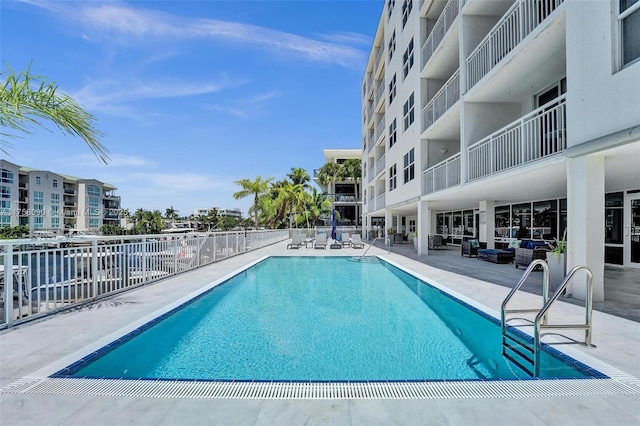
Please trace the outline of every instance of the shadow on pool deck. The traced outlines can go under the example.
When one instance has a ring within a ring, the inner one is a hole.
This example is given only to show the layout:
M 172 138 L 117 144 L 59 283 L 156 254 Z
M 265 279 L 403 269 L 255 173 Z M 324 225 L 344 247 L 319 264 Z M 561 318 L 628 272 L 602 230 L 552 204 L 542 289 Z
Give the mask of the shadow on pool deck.
M 450 244 L 446 250 L 431 250 L 428 255 L 417 255 L 413 244 L 403 244 L 394 244 L 391 248 L 392 252 L 437 268 L 461 275 L 467 276 L 511 288 L 517 284 L 522 276 L 525 268 L 515 268 L 514 263 L 504 264 L 497 264 L 461 255 L 460 246 Z M 638 322 L 640 322 L 640 271 L 629 268 L 624 269 L 606 266 L 604 273 L 604 291 L 605 301 L 593 303 L 595 310 Z M 540 295 L 542 275 L 541 271 L 533 271 L 524 284 L 521 290 Z M 570 297 L 561 300 L 577 305 L 584 306 L 584 302 Z M 381 241 L 377 241 L 374 245 L 382 249 L 387 249 Z

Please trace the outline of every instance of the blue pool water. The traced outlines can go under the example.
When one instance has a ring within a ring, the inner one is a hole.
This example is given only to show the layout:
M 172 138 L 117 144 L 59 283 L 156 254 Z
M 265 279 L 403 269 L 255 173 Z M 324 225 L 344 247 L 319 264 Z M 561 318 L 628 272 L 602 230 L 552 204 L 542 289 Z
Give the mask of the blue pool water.
M 58 376 L 123 378 L 229 380 L 341 381 L 458 380 L 526 377 L 515 367 L 504 362 L 501 353 L 500 328 L 496 320 L 383 261 L 359 262 L 347 257 L 271 257 L 259 263 L 156 321 L 134 332 L 112 345 L 58 373 Z M 543 354 L 543 375 L 549 377 L 583 377 L 596 374 L 578 363 L 552 352 Z

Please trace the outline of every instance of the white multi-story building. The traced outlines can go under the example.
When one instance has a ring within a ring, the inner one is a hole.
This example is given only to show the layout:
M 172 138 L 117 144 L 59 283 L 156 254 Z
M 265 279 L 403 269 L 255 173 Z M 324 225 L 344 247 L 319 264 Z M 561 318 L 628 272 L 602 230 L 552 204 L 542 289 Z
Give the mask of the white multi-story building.
M 193 217 L 207 216 L 210 211 L 216 209 L 220 217 L 229 217 L 237 219 L 242 219 L 242 213 L 240 209 L 236 208 L 231 209 L 216 207 L 209 208 L 198 208 L 193 211 Z
M 331 201 L 333 206 L 339 214 L 340 220 L 340 225 L 361 226 L 362 215 L 361 190 L 361 180 L 351 178 L 344 180 L 332 181 L 326 185 L 319 181 L 318 170 L 315 170 L 313 179 L 320 188 L 322 192 L 326 194 Z M 332 163 L 341 164 L 348 159 L 360 159 L 362 155 L 362 151 L 358 149 L 325 149 L 323 151 L 326 163 Z M 330 225 L 331 217 L 324 218 L 327 225 Z
M 25 225 L 31 230 L 46 230 L 61 234 L 65 232 L 86 231 L 98 233 L 102 225 L 120 225 L 120 197 L 115 194 L 116 187 L 93 179 L 84 179 L 17 165 L 0 159 L 0 226 L 6 227 L 11 226 Z
M 385 3 L 362 84 L 363 168 L 365 172 L 364 225 L 367 229 L 382 224 L 404 234 L 417 230 L 419 254 L 427 254 L 429 235 L 440 234 L 453 245 L 470 236 L 489 248 L 499 247 L 511 238 L 550 239 L 562 237 L 566 229 L 568 242 L 567 267 L 586 265 L 594 272 L 594 300 L 603 300 L 604 264 L 640 268 L 640 2 L 632 0 L 592 1 L 566 0 L 390 0 Z M 584 296 L 584 286 L 574 286 L 574 296 Z

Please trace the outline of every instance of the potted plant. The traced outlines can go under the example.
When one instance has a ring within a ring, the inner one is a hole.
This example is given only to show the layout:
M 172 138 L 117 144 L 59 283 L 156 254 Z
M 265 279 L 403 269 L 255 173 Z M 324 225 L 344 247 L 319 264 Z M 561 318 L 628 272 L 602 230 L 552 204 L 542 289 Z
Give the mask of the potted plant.
M 394 231 L 395 231 L 393 227 L 389 227 L 386 231 L 387 231 L 387 238 L 389 242 L 388 244 L 391 245 L 393 245 L 393 237 Z
M 566 274 L 566 255 L 567 251 L 566 234 L 566 229 L 561 240 L 555 239 L 553 244 L 549 244 L 550 248 L 546 255 L 546 259 L 549 270 L 549 290 L 554 293 L 559 286 L 560 286 Z

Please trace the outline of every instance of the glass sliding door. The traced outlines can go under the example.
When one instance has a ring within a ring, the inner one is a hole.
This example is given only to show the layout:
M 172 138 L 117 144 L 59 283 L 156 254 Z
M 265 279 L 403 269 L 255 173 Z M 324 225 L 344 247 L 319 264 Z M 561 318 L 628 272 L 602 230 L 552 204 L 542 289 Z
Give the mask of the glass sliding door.
M 625 253 L 628 253 L 625 257 L 625 266 L 629 267 L 640 268 L 640 193 L 627 194 L 626 210 L 625 227 L 624 234 L 625 232 Z

